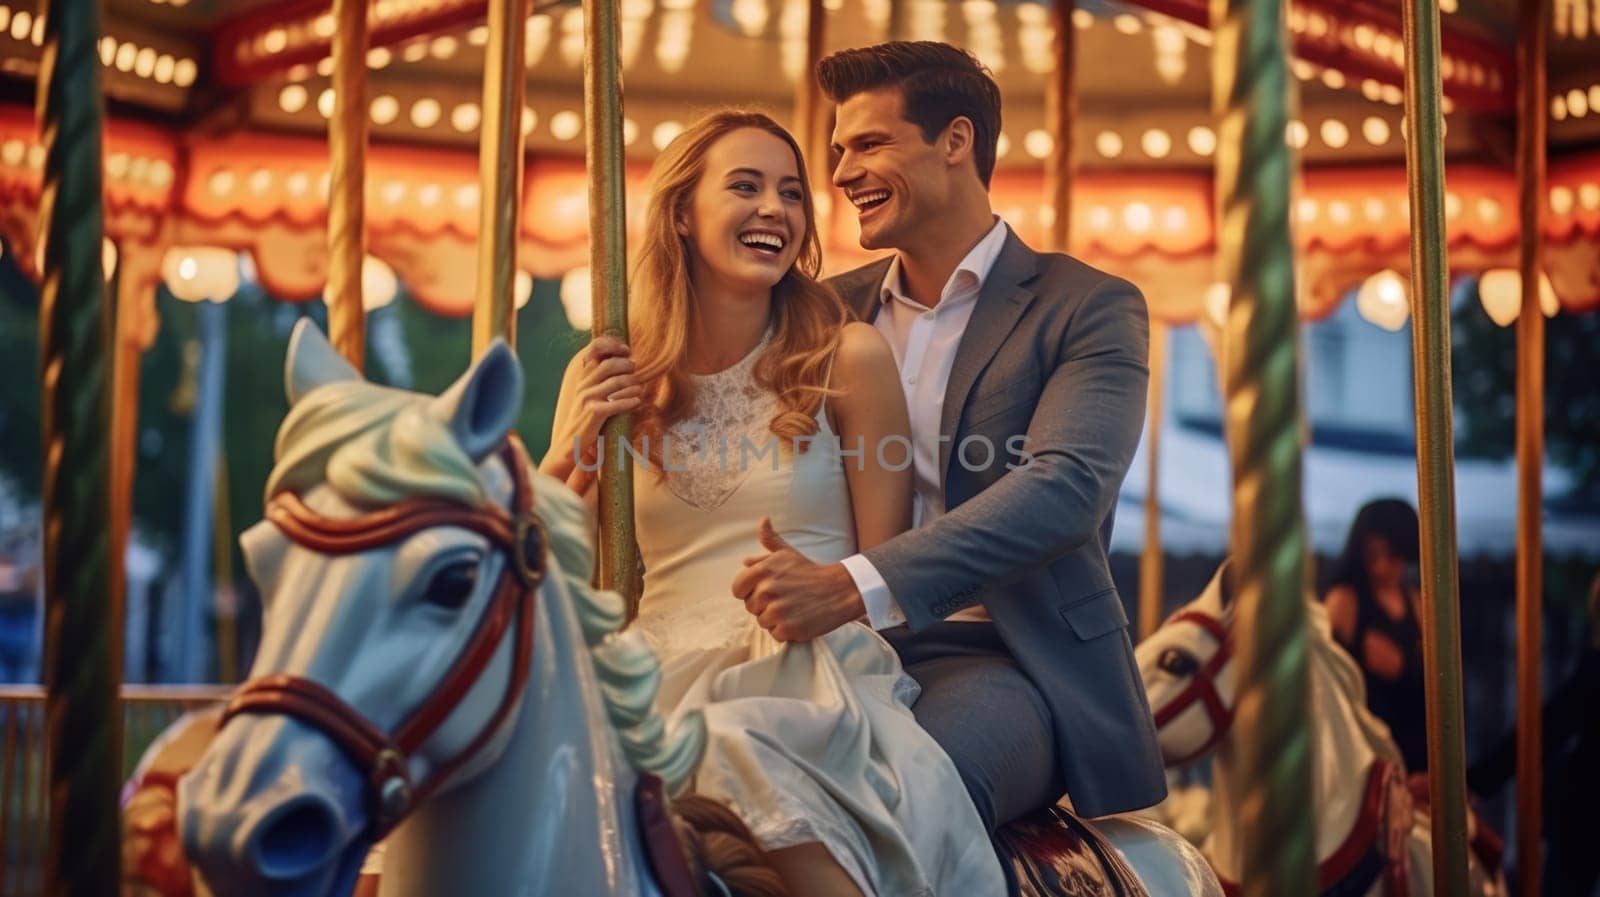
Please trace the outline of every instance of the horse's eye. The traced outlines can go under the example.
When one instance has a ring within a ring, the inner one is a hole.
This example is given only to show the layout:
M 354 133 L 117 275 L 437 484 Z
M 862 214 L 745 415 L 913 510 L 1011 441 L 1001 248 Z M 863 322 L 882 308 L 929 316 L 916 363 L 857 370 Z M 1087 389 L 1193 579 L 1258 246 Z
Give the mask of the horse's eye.
M 426 602 L 450 610 L 457 610 L 464 606 L 473 593 L 477 578 L 478 568 L 476 561 L 464 560 L 451 563 L 436 572 L 429 581 L 423 597 Z
M 1198 665 L 1195 659 L 1187 653 L 1175 648 L 1168 648 L 1163 651 L 1158 660 L 1159 667 L 1167 673 L 1177 676 L 1191 676 L 1197 671 Z

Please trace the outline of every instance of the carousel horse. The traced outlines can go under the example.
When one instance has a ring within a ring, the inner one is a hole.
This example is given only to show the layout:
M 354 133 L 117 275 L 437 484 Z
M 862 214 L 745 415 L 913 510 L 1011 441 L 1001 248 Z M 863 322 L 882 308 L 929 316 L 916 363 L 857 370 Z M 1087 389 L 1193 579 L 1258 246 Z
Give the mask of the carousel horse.
M 215 893 L 239 897 L 348 895 L 369 848 L 381 838 L 386 848 L 378 890 L 385 897 L 455 894 L 637 897 L 784 893 L 743 829 L 726 809 L 693 795 L 671 799 L 692 778 L 704 740 L 704 722 L 691 713 L 666 724 L 653 709 L 660 667 L 639 636 L 624 631 L 621 597 L 589 587 L 591 523 L 581 501 L 562 484 L 535 472 L 510 429 L 521 403 L 521 371 L 509 349 L 498 343 L 438 399 L 367 384 L 303 321 L 291 341 L 286 377 L 292 409 L 278 436 L 265 519 L 242 536 L 249 571 L 264 595 L 263 636 L 250 678 L 224 708 L 217 738 L 178 786 L 179 827 L 187 856 Z M 1169 830 L 1130 816 L 1084 823 L 1054 807 L 1003 834 L 1023 895 L 1220 895 L 1199 852 Z M 707 854 L 714 841 L 724 844 L 722 859 Z
M 1363 678 L 1354 660 L 1334 641 L 1323 605 L 1308 600 L 1310 702 L 1308 720 L 1312 727 L 1312 792 L 1317 821 L 1316 850 L 1320 895 L 1367 895 L 1433 895 L 1430 818 L 1414 801 L 1400 755 L 1386 725 L 1366 708 Z M 1232 596 L 1225 562 L 1199 597 L 1173 615 L 1155 633 L 1137 646 L 1136 657 L 1156 719 L 1161 747 L 1168 767 L 1181 766 L 1213 753 L 1214 823 L 1205 851 L 1227 892 L 1236 895 L 1243 846 L 1237 826 L 1247 783 L 1239 782 L 1231 770 L 1234 704 L 1237 686 L 1232 659 Z M 1495 855 L 1479 848 L 1471 858 L 1472 897 L 1495 897 L 1508 893 Z M 1476 847 L 1490 840 L 1488 830 L 1477 823 Z

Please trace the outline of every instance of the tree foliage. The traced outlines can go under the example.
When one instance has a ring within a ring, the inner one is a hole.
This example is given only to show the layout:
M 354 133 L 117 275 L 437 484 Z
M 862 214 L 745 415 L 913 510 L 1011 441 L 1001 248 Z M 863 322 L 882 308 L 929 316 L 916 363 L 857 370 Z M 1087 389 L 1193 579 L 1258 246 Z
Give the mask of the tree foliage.
M 1545 396 L 1545 436 L 1547 460 L 1570 471 L 1574 486 L 1566 495 L 1550 496 L 1555 504 L 1592 508 L 1600 504 L 1600 387 L 1600 314 L 1562 314 L 1546 320 Z M 1461 302 L 1452 314 L 1452 362 L 1457 452 L 1461 456 L 1500 460 L 1514 456 L 1516 427 L 1516 327 L 1498 327 L 1475 301 Z
M 294 323 L 307 315 L 326 330 L 326 311 L 320 300 L 291 305 L 268 296 L 257 285 L 247 284 L 227 303 L 222 460 L 230 542 L 262 516 L 262 489 L 271 468 L 273 440 L 288 407 L 283 389 L 283 362 Z M 177 551 L 191 459 L 189 453 L 199 359 L 196 306 L 177 300 L 161 288 L 155 301 L 160 323 L 155 342 L 141 359 L 134 498 L 135 526 L 148 541 L 167 554 Z M 37 500 L 41 484 L 38 292 L 6 259 L 0 259 L 0 382 L 5 383 L 0 409 L 0 470 L 24 500 Z M 368 377 L 376 382 L 434 393 L 442 391 L 464 371 L 470 359 L 470 318 L 450 319 L 434 315 L 402 294 L 394 303 L 368 314 Z M 555 400 L 565 363 L 587 338 L 570 327 L 560 304 L 556 281 L 537 282 L 531 301 L 518 314 L 518 347 L 527 383 L 517 429 L 537 461 L 548 445 Z

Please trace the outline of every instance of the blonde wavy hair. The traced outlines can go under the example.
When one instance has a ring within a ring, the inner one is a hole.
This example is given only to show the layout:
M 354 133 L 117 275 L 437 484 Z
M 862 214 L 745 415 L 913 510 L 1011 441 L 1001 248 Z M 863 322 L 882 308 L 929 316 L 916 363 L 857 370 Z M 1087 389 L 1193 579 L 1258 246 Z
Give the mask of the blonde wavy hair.
M 676 230 L 704 173 L 706 152 L 721 138 L 740 129 L 758 129 L 782 139 L 793 150 L 801 185 L 805 230 L 796 262 L 772 289 L 773 336 L 754 364 L 756 382 L 776 396 L 779 404 L 769 429 L 786 444 L 817 433 L 816 415 L 826 397 L 837 393 L 826 386 L 828 373 L 848 315 L 840 296 L 817 280 L 822 260 L 812 194 L 800 148 L 792 136 L 769 116 L 755 111 L 721 110 L 698 119 L 670 144 L 652 167 L 644 232 L 634 263 L 629 324 L 632 353 L 647 400 L 634 417 L 635 435 L 649 440 L 653 456 L 660 453 L 661 434 L 692 411 L 696 391 L 687 366 L 689 334 L 697 309 L 689 265 L 690 247 Z

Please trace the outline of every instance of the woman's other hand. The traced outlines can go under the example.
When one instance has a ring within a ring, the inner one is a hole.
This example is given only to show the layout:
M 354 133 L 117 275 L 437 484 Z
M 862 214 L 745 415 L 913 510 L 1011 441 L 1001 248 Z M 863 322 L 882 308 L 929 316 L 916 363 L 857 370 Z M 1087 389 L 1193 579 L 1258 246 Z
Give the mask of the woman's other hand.
M 628 346 L 613 336 L 601 336 L 593 341 L 573 358 L 566 371 L 557 405 L 550 448 L 540 467 L 542 472 L 566 481 L 575 491 L 583 494 L 594 481 L 600 433 L 608 419 L 636 410 L 642 402 L 643 388 L 635 377 L 635 366 Z

